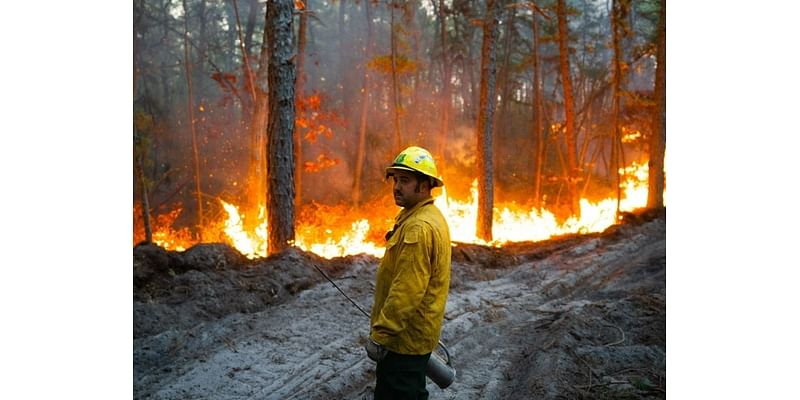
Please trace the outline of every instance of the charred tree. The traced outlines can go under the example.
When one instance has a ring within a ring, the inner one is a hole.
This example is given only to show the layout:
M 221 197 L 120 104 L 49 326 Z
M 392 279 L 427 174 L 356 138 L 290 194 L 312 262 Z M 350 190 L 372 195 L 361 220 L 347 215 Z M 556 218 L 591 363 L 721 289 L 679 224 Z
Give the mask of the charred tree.
M 544 139 L 542 85 L 542 75 L 539 56 L 539 45 L 540 35 L 537 22 L 537 12 L 541 12 L 534 4 L 532 15 L 532 23 L 531 28 L 533 33 L 532 42 L 533 91 L 533 113 L 534 119 L 533 127 L 534 149 L 534 207 L 541 207 L 541 191 L 542 169 L 544 164 L 545 144 Z
M 650 156 L 648 164 L 649 173 L 648 182 L 648 195 L 647 208 L 653 208 L 664 207 L 663 195 L 665 183 L 664 170 L 664 163 L 666 143 L 666 28 L 666 0 L 661 0 L 661 5 L 659 21 L 657 51 L 656 60 L 657 64 L 656 71 L 655 88 L 656 105 L 653 117 L 653 132 L 650 143 Z
M 371 1 L 364 1 L 364 7 L 365 11 L 367 32 L 362 90 L 362 99 L 359 126 L 359 131 L 353 188 L 353 203 L 354 207 L 359 207 L 361 200 L 361 184 L 365 154 L 366 139 L 367 117 L 369 108 L 370 90 L 370 74 L 367 64 L 374 53 L 374 36 L 372 19 L 370 5 Z
M 304 9 L 300 10 L 298 34 L 298 46 L 297 55 L 295 92 L 296 108 L 296 113 L 304 113 L 299 103 L 305 98 L 304 94 L 305 76 L 305 54 L 307 33 L 308 13 L 312 0 L 305 0 Z M 293 135 L 294 155 L 295 162 L 294 169 L 295 195 L 295 208 L 297 211 L 302 203 L 302 167 L 303 163 L 302 150 L 302 139 L 300 135 L 299 128 L 295 122 Z M 298 116 L 302 118 L 303 114 Z
M 196 217 L 198 239 L 202 242 L 203 216 L 203 209 L 201 185 L 201 178 L 198 145 L 194 114 L 193 90 L 192 79 L 192 72 L 189 47 L 188 9 L 186 0 L 182 1 L 184 12 L 184 63 L 187 86 L 187 103 L 189 122 L 192 138 L 192 146 L 194 166 L 195 186 L 197 209 L 197 219 Z
M 295 121 L 295 72 L 293 48 L 293 0 L 272 0 L 267 2 L 267 29 L 270 46 L 269 73 L 269 116 L 268 135 L 269 139 L 267 211 L 268 227 L 268 253 L 273 254 L 283 250 L 291 245 L 295 238 L 294 203 L 294 164 L 293 133 Z
M 578 179 L 577 152 L 576 143 L 574 102 L 570 74 L 570 68 L 568 39 L 567 13 L 565 0 L 557 0 L 559 61 L 562 83 L 564 101 L 565 119 L 566 165 L 565 175 L 569 194 L 569 204 L 572 215 L 580 218 L 580 202 L 577 183 Z
M 477 219 L 477 237 L 487 242 L 492 240 L 493 204 L 494 191 L 493 186 L 493 160 L 492 125 L 495 101 L 496 65 L 496 59 L 495 44 L 497 33 L 498 18 L 502 7 L 499 0 L 488 0 L 486 15 L 483 22 L 483 37 L 481 61 L 481 73 L 480 96 L 477 123 L 477 152 L 478 186 L 479 193 Z

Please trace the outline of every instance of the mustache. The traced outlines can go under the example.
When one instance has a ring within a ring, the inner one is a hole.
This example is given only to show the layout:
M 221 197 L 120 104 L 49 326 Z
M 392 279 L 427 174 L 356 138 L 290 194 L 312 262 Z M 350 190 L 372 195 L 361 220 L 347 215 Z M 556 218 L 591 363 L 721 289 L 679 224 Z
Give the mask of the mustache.
M 394 196 L 401 196 L 402 194 L 402 193 L 398 191 L 395 191 L 393 192 Z

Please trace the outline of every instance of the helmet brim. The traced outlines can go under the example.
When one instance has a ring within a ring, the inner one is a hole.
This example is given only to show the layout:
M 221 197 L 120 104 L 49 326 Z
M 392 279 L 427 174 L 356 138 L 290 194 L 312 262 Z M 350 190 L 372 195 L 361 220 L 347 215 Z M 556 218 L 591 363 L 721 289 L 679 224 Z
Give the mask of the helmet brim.
M 397 165 L 392 165 L 394 166 L 387 167 L 386 170 L 385 178 L 395 175 L 393 171 L 398 170 L 408 171 L 424 175 L 434 180 L 434 184 L 433 187 L 439 187 L 444 186 L 443 181 L 437 177 L 430 176 L 423 173 L 417 170 L 408 167 Z

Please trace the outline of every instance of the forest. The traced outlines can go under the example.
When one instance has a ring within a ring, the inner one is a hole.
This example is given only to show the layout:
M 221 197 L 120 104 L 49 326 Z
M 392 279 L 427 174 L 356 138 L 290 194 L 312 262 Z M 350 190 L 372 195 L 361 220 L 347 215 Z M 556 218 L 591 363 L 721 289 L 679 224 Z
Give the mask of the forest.
M 445 187 L 434 192 L 457 241 L 493 245 L 522 240 L 540 240 L 564 233 L 599 232 L 618 222 L 622 213 L 636 209 L 665 207 L 666 101 L 666 0 L 552 0 L 530 1 L 494 0 L 331 0 L 134 0 L 133 77 L 134 244 L 149 241 L 169 250 L 184 250 L 197 243 L 226 242 L 250 258 L 271 254 L 293 246 L 327 257 L 362 253 L 380 255 L 382 239 L 396 211 L 383 172 L 396 154 L 412 144 L 432 151 Z

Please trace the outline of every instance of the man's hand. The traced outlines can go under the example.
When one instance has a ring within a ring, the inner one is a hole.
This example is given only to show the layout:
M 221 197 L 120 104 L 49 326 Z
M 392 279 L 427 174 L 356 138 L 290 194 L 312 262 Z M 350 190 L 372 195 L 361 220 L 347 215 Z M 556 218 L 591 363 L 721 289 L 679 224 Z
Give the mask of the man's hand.
M 381 345 L 369 338 L 367 344 L 365 345 L 365 349 L 369 358 L 376 362 L 381 361 L 386 355 L 388 351 Z

